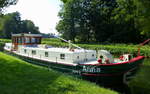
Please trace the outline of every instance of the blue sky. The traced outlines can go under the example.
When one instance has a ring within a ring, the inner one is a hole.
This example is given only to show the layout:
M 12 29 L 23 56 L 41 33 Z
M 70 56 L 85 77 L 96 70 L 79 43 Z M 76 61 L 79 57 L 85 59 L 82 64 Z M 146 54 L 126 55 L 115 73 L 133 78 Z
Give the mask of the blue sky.
M 57 24 L 59 20 L 58 13 L 60 9 L 60 5 L 62 4 L 60 0 L 19 0 L 17 4 L 18 5 L 11 6 L 6 9 L 6 13 L 9 13 L 17 11 L 20 12 L 21 16 L 21 17 L 24 21 L 24 19 L 32 20 L 35 24 L 35 25 L 39 27 L 40 31 L 40 32 L 45 33 L 57 33 L 55 29 L 56 25 L 56 22 Z

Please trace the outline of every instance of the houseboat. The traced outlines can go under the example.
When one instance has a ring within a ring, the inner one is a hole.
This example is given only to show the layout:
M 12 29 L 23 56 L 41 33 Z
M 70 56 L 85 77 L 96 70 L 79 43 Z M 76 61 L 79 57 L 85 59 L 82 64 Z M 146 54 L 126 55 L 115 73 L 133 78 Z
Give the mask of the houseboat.
M 74 44 L 73 44 L 69 41 L 62 39 L 63 40 L 67 42 L 69 46 L 65 48 L 61 47 L 62 48 L 49 46 L 50 45 L 41 44 L 42 36 L 43 35 L 37 34 L 12 34 L 12 43 L 6 43 L 4 47 L 5 51 L 9 52 L 9 53 L 14 55 L 27 61 L 33 63 L 46 66 L 52 69 L 78 76 L 78 77 L 82 77 L 84 79 L 88 79 L 88 80 L 103 84 L 108 84 L 125 83 L 133 77 L 139 68 L 142 63 L 144 59 L 144 57 L 139 54 L 138 55 L 134 57 L 130 54 L 124 54 L 122 55 L 118 58 L 114 58 L 110 52 L 106 50 L 101 50 L 97 51 L 93 50 L 87 50 L 80 47 Z

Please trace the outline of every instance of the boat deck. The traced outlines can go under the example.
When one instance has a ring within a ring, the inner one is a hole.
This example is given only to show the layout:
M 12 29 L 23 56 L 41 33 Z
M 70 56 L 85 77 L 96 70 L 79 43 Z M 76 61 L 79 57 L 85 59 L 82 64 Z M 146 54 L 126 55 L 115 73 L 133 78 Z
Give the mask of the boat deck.
M 35 58 L 36 59 L 45 61 L 53 63 L 58 63 L 56 64 L 60 63 L 58 64 L 64 64 L 68 65 L 75 66 L 79 64 L 99 64 L 97 60 L 98 59 L 95 59 L 88 61 L 77 63 L 67 62 L 63 61 L 59 62 L 52 60 L 49 58 L 45 59 L 47 58 L 43 58 L 38 56 L 29 55 L 21 53 L 20 53 L 17 51 L 13 51 L 14 54 L 15 52 L 15 54 L 27 57 L 31 58 Z M 115 58 L 113 63 L 111 64 L 116 63 L 120 63 L 124 61 L 119 60 L 121 59 Z M 10 49 L 4 48 L 5 50 L 10 51 Z

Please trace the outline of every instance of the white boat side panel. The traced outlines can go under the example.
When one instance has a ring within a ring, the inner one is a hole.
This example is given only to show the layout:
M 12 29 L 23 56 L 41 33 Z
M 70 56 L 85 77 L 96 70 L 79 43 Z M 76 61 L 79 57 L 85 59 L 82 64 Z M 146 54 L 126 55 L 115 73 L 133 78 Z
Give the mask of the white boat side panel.
M 46 60 L 54 62 L 64 62 L 68 64 L 68 63 L 71 64 L 77 64 L 81 62 L 85 62 L 85 63 L 92 60 L 96 60 L 96 51 L 90 50 L 81 50 L 77 49 L 73 52 L 74 51 L 70 51 L 66 48 L 48 48 L 48 49 L 36 47 L 31 47 L 19 46 L 18 51 L 17 53 L 21 53 L 20 54 L 34 58 L 37 58 Z M 48 54 L 48 55 L 46 58 L 45 53 L 46 51 Z M 64 56 L 64 58 L 61 58 L 61 54 L 65 55 Z M 34 50 L 34 55 L 33 53 Z M 26 52 L 25 50 L 26 48 Z

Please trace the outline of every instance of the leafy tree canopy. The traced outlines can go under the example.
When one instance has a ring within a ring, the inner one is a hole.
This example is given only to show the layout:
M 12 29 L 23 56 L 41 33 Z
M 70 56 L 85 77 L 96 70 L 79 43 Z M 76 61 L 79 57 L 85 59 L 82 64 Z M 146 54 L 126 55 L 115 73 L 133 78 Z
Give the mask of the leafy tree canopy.
M 18 12 L 13 12 L 15 13 L 10 13 L 5 15 L 2 17 L 0 17 L 0 37 L 5 38 L 11 38 L 11 34 L 14 33 L 14 34 L 19 33 L 28 33 L 30 32 L 35 34 L 36 33 L 40 33 L 39 30 L 39 28 L 35 26 L 33 22 L 29 20 L 21 20 L 20 13 Z
M 8 7 L 8 6 L 16 4 L 18 0 L 0 0 L 0 15 L 2 12 L 4 7 Z
M 65 38 L 69 40 L 83 42 L 103 42 L 132 43 L 138 43 L 141 41 L 145 40 L 150 34 L 150 23 L 149 19 L 150 15 L 149 3 L 150 3 L 148 0 L 143 1 L 141 0 L 60 0 L 64 3 L 59 13 L 59 16 L 61 19 L 57 25 L 56 28 L 61 35 Z

